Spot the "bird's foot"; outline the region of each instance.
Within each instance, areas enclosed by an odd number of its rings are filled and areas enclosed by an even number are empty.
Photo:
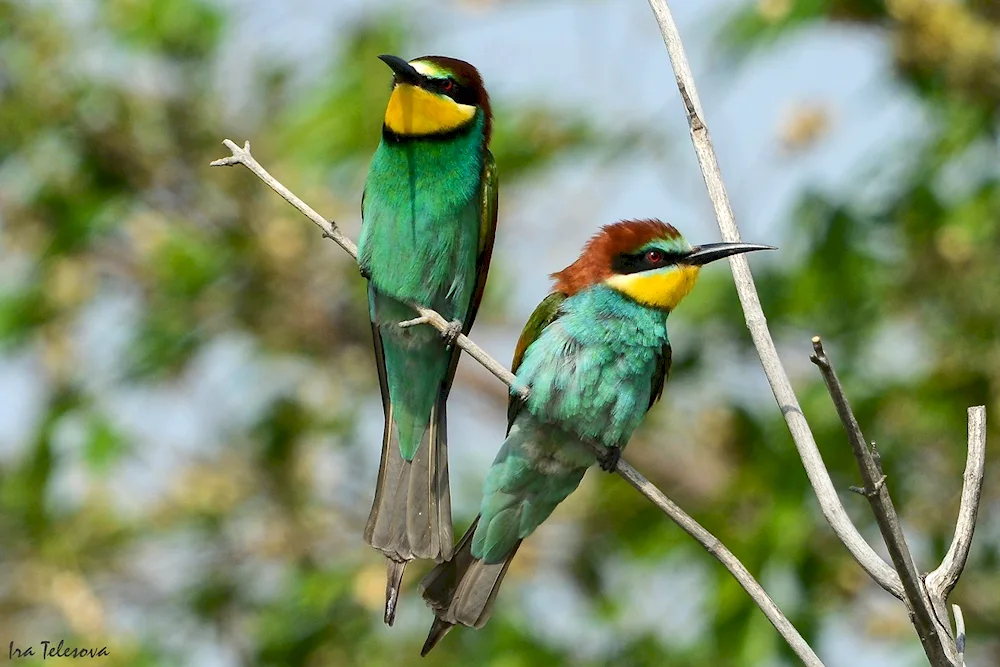
[[[596,456],[601,469],[607,472],[614,472],[622,455],[622,451],[621,447],[610,447]]]
[[[455,343],[458,337],[462,332],[464,326],[462,322],[458,320],[454,320],[448,324],[446,329],[441,332],[441,336],[445,343],[447,348],[450,349]]]
[[[365,280],[370,281],[371,279],[371,273],[369,269],[363,265],[359,265],[359,271],[361,275]]]

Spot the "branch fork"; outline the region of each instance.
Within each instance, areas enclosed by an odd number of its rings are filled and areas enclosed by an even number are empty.
[[[918,576],[893,508],[875,448],[868,449],[819,339],[815,337],[813,362],[819,366],[845,426],[865,483],[863,488],[874,511],[893,562],[890,567],[862,537],[841,502],[775,348],[745,256],[731,256],[730,264],[748,328],[777,403],[784,417],[825,518],[858,563],[880,587],[905,603],[928,659],[934,667],[959,667],[964,664],[964,629],[955,632],[963,637],[961,648],[940,619],[946,617],[945,600],[957,580],[966,561],[978,511],[985,463],[985,407],[968,408],[969,452],[956,535],[942,564],[924,579]],[[738,241],[740,237],[690,69],[676,25],[666,0],[648,0],[663,37],[688,119],[690,136],[722,235],[725,241]]]
[[[902,583],[911,619],[931,665],[960,665],[960,651],[946,623],[945,603],[948,591],[943,585],[928,586],[925,579],[918,575],[886,484],[886,478],[874,447],[869,448],[830,360],[825,351],[820,336],[812,338],[814,353],[810,359],[820,370],[848,436],[864,482],[860,492],[867,497],[891,558]],[[974,526],[975,509],[970,509],[972,517],[967,534],[956,535],[957,546],[953,543],[955,563],[941,564],[949,574],[936,576],[934,582],[948,578],[957,581],[967,556]],[[974,469],[973,416],[985,408],[969,408],[970,464]],[[966,478],[966,484],[979,487],[963,491],[963,498],[975,496],[978,501],[982,478],[972,479],[974,475]]]

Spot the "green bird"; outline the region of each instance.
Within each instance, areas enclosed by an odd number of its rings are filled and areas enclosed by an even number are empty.
[[[488,148],[492,124],[489,99],[478,70],[466,62],[442,56],[426,56],[410,61],[384,54],[380,58],[395,72],[380,142],[369,168],[362,200],[363,222],[358,251],[362,274],[369,279],[369,307],[385,420],[381,462],[374,500],[365,531],[366,542],[386,555],[387,563],[385,622],[392,626],[405,564],[416,558],[447,560],[454,551],[447,455],[446,403],[458,360],[458,349],[450,346],[457,334],[470,331],[483,295],[495,235],[498,191],[496,163]],[[433,309],[452,322],[445,341],[429,326],[400,327],[416,315],[407,302]]]
[[[658,220],[632,220],[606,226],[588,242],[578,260],[554,276],[556,289],[533,311],[518,341],[512,366],[517,381],[511,389],[507,437],[485,477],[479,516],[461,539],[451,560],[437,565],[421,582],[422,595],[436,617],[421,654],[425,656],[454,624],[478,628],[487,622],[501,581],[522,540],[532,533],[573,490],[596,459],[606,471],[614,470],[622,451],[647,411],[660,398],[672,359],[667,332],[667,317],[693,287],[703,264],[736,254],[770,247],[739,243],[718,243],[692,247],[675,228]],[[519,396],[522,390],[529,391],[526,401]]]

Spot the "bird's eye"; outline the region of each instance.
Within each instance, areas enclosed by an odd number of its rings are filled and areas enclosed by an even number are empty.
[[[454,81],[450,79],[446,79],[441,86],[445,92],[451,92],[454,88]]]
[[[664,255],[662,251],[658,250],[650,250],[646,252],[646,260],[653,265],[662,263],[664,259]]]

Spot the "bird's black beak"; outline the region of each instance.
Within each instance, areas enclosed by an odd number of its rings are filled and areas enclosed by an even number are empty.
[[[393,55],[384,54],[377,57],[387,64],[393,71],[396,77],[397,83],[418,84],[422,78],[419,72],[411,65],[403,59]]]
[[[694,247],[690,253],[679,263],[698,266],[702,265],[737,254],[761,250],[776,250],[774,246],[742,243],[712,243]]]

